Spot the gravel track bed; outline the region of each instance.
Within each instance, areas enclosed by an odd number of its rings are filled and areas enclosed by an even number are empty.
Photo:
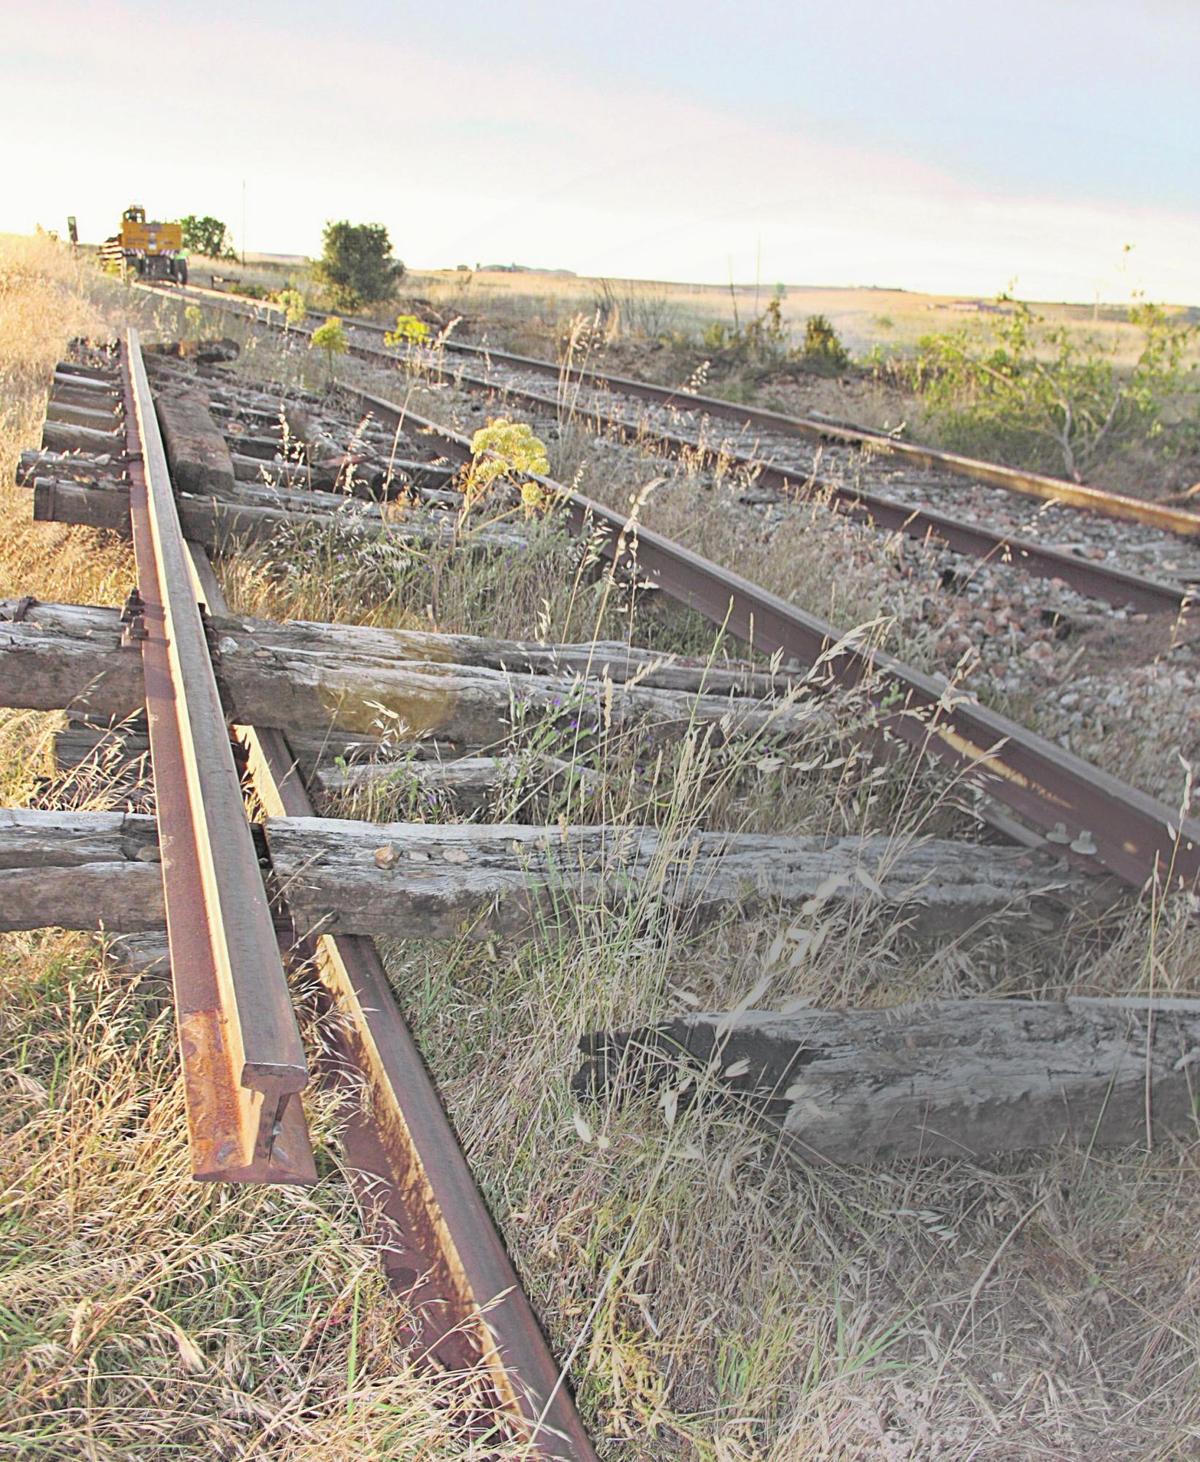
[[[1089,560],[1184,587],[1200,583],[1200,544],[1137,522],[1112,519],[1081,509],[1035,499],[943,472],[890,462],[870,451],[759,430],[740,431],[725,420],[643,402],[616,392],[571,384],[566,398],[580,414],[601,413],[615,416],[631,429],[666,430],[708,447],[723,447],[794,471],[802,482],[815,475],[912,507],[926,508],[969,521],[996,533],[1019,536],[1074,553]],[[471,363],[466,373],[479,375],[496,384],[553,395],[556,384],[543,375],[494,363]]]
[[[885,646],[915,667],[951,678],[958,688],[1174,805],[1186,776],[1179,758],[1200,764],[1200,639],[1163,616],[1152,616],[1087,598],[1058,579],[1035,578],[999,561],[979,564],[941,546],[881,533],[814,502],[790,503],[754,484],[752,474],[738,469],[721,474],[671,459],[658,467],[663,479],[641,515],[644,522],[755,579],[788,600],[847,629],[880,615],[893,621]],[[593,435],[579,485],[585,493],[622,510],[649,474],[647,457],[636,447]],[[470,435],[489,411],[476,392],[445,384],[433,385],[430,412]],[[1139,534],[1165,542],[1173,552],[1194,553],[1189,543],[1151,530],[1063,508],[1062,518],[1084,520],[1104,533]],[[520,413],[553,448],[562,433],[556,413],[524,409]],[[1037,504],[1016,502],[1014,510],[1037,513]],[[545,380],[529,383],[545,393]]]

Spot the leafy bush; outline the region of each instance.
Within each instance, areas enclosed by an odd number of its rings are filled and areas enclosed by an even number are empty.
[[[768,369],[793,364],[825,374],[834,374],[848,366],[848,356],[829,320],[823,315],[811,316],[807,322],[803,346],[794,348],[782,315],[783,292],[780,286],[761,314],[751,318],[744,326],[737,323],[731,328],[721,322],[710,323],[702,338],[703,346],[718,362],[726,366],[744,365]]]
[[[313,275],[326,288],[336,309],[355,310],[365,304],[390,299],[404,273],[404,265],[393,258],[387,228],[381,224],[352,224],[347,221],[327,223],[323,233],[324,257],[313,266]]]
[[[777,292],[761,314],[752,318],[743,326],[736,321],[732,329],[720,321],[709,324],[702,338],[703,347],[726,364],[745,364],[770,365],[782,363],[788,357],[787,334],[782,317],[782,295]]]
[[[930,420],[946,445],[963,452],[996,456],[1032,469],[1062,471],[1077,482],[1105,455],[1136,439],[1182,445],[1186,428],[1174,427],[1175,444],[1164,442],[1169,430],[1165,414],[1172,401],[1192,389],[1195,369],[1184,364],[1198,327],[1176,321],[1160,306],[1138,302],[1128,312],[1128,320],[1142,331],[1142,349],[1133,367],[1124,372],[1116,365],[1112,349],[1093,336],[1077,336],[1066,324],[1052,325],[1026,303],[1001,297],[1007,310],[993,322],[988,340],[972,339],[964,330],[927,336],[918,342],[916,379]]]
[[[845,369],[849,361],[848,355],[830,320],[821,313],[807,318],[801,356],[805,365],[822,373],[835,374]]]
[[[184,248],[214,259],[233,260],[237,257],[230,244],[230,234],[226,224],[212,216],[187,215],[180,220]]]

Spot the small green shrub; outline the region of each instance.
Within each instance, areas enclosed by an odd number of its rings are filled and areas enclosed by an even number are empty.
[[[847,353],[831,321],[821,313],[807,318],[801,357],[807,367],[823,373],[836,374],[847,367],[849,359]]]
[[[536,437],[528,424],[501,417],[492,420],[475,432],[471,442],[472,458],[465,481],[464,493],[468,506],[473,506],[485,498],[496,482],[530,473],[549,474],[550,466],[545,444]],[[520,488],[522,501],[528,513],[545,505],[545,491],[537,482],[523,482]]]
[[[315,329],[310,338],[310,349],[320,349],[326,353],[329,383],[333,384],[334,376],[333,362],[335,355],[345,354],[348,349],[348,342],[342,321],[337,316],[330,316],[323,324]]]
[[[300,291],[293,288],[285,288],[276,295],[276,302],[283,311],[285,318],[285,324],[289,327],[303,323],[307,313],[307,306],[303,295]]]
[[[732,329],[720,321],[711,323],[703,334],[702,343],[717,365],[729,369],[743,366],[766,370],[797,364],[824,374],[835,374],[849,365],[848,356],[830,321],[823,315],[811,316],[807,322],[803,344],[798,348],[794,348],[782,315],[783,291],[779,286],[762,313],[750,319],[745,325],[735,324]]]
[[[392,347],[409,344],[425,344],[430,334],[429,326],[417,317],[410,315],[397,315],[395,329],[385,334],[385,344]]]

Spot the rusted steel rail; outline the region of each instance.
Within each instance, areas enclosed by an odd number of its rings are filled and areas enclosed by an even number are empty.
[[[998,561],[1037,577],[1061,580],[1079,593],[1106,603],[1150,613],[1179,614],[1194,602],[1195,595],[1180,586],[1089,560],[1039,541],[1005,533],[925,507],[918,507],[832,479],[813,477],[723,444],[705,450],[752,471],[759,482],[788,496],[817,488],[839,511],[879,529],[941,544],[973,561]],[[678,409],[709,412],[737,423],[771,425],[796,420],[630,380],[587,371],[570,373],[571,382],[580,380]],[[498,395],[557,416],[563,408],[559,397],[475,375],[446,365],[427,353],[421,366],[432,375],[470,390]],[[1106,516],[1127,517],[1185,536],[1200,535],[1200,516],[1080,487],[1070,505],[1102,513],[1100,502],[1126,502],[1155,515],[1107,512]],[[541,371],[558,378],[559,368],[551,363],[446,341],[446,346],[495,362]],[[262,308],[211,291],[198,294],[232,313],[275,329],[283,328]],[[638,432],[671,451],[697,451],[696,441],[661,427],[637,427]],[[392,366],[405,363],[404,353],[352,343],[349,352],[357,358]],[[1035,480],[1066,491],[1074,486],[1051,478],[1039,479],[986,463],[972,463],[981,481],[992,481],[986,474]],[[602,413],[584,409],[579,414],[622,432],[633,432],[635,425],[614,412]],[[881,451],[892,440],[861,434]],[[946,465],[931,456],[930,466]],[[910,449],[930,457],[928,449]]]
[[[561,503],[574,533],[596,536],[606,557],[635,565],[638,576],[763,653],[808,666],[824,659],[833,678],[844,684],[866,683],[881,711],[883,736],[929,757],[1000,802],[1084,867],[1107,871],[1138,889],[1152,879],[1171,887],[1192,887],[1200,876],[1200,819],[1181,818],[1168,807],[954,689],[945,681],[921,673],[892,656],[846,642],[834,627],[682,546],[549,479],[537,478]],[[401,421],[438,439],[452,459],[469,460],[469,439],[386,398],[359,389],[343,388],[360,409],[394,425]]]
[[[335,1058],[322,1067],[323,1078],[347,1086],[349,1112],[340,1134],[350,1179],[368,1230],[378,1238],[389,1285],[413,1305],[420,1319],[420,1338],[441,1367],[467,1376],[484,1366],[491,1394],[478,1397],[463,1421],[465,1431],[486,1432],[493,1409],[528,1448],[530,1457],[588,1462],[596,1457],[561,1370],[554,1360],[398,1006],[372,940],[348,936],[318,936],[313,943],[316,973],[339,1019],[330,1033]],[[253,786],[269,815],[310,816],[315,812],[282,732],[240,727]],[[210,613],[228,610],[205,553],[191,545],[192,580]]]
[[[250,830],[196,596],[137,332],[129,330],[122,358],[131,517],[139,584],[126,609],[128,642],[141,646],[176,1012],[184,1077],[193,1175],[201,1180],[315,1182],[313,1158],[298,1095],[308,1081],[307,1066]]]
[[[666,592],[767,654],[780,653],[808,666],[827,656],[831,674],[843,683],[872,682],[876,699],[887,710],[883,734],[939,762],[984,791],[1084,866],[1103,868],[1136,888],[1153,879],[1170,886],[1193,886],[1200,875],[1200,820],[1187,818],[958,691],[939,678],[930,677],[885,654],[839,643],[842,637],[832,626],[643,526],[631,534],[623,516],[548,479],[542,479],[563,504],[575,532],[597,532],[608,556],[636,556],[638,569]],[[440,439],[450,457],[465,461],[471,452],[466,437],[370,392],[352,390],[359,406],[394,424],[402,419]],[[1171,585],[1174,609],[1183,603],[1182,591]],[[234,312],[260,319],[257,313],[237,303]],[[388,352],[367,352],[395,360]]]
[[[1042,474],[1027,472],[898,439],[885,433],[814,418],[797,417],[681,390],[668,388],[609,372],[576,367],[568,369],[553,362],[449,339],[443,347],[454,353],[544,375],[571,384],[584,384],[683,412],[694,412],[730,422],[738,427],[753,427],[798,437],[828,441],[907,461],[918,467],[939,470],[1013,492],[1075,507],[1120,520],[1135,521],[1186,537],[1200,537],[1200,515]],[[352,320],[354,327],[385,333],[384,327],[366,321]]]
[[[1134,521],[1185,537],[1200,537],[1200,514],[1047,475],[1015,469],[897,438],[884,432],[823,419],[790,415],[585,367],[568,368],[551,361],[447,338],[438,347],[459,356],[543,375],[552,380],[609,391],[684,413],[699,413],[743,429],[748,427],[857,448],[878,455],[899,459],[920,468],[937,470],[1019,494],[1084,510],[1117,520]],[[350,318],[346,324],[384,336],[387,329],[373,321]],[[218,291],[194,290],[197,295],[230,306],[230,297]],[[246,302],[248,314],[269,322],[269,316]],[[961,521],[942,515],[932,515],[949,525]],[[876,501],[871,494],[860,494],[864,503]]]
[[[983,561],[992,559],[1015,566],[1035,577],[1060,579],[1083,595],[1116,605],[1127,605],[1142,612],[1178,614],[1184,610],[1190,595],[1180,587],[1081,558],[1068,552],[1014,535],[1002,534],[927,508],[918,508],[829,479],[816,479],[815,483],[849,516],[921,541],[934,540],[969,558]],[[723,447],[706,450],[709,457],[720,455],[753,471],[757,481],[786,495],[793,495],[809,481],[794,471],[734,449]],[[446,375],[468,387],[519,400],[537,409],[558,411],[558,398],[455,371]],[[653,426],[647,433],[653,440],[672,451],[696,451],[696,444],[687,437]],[[608,415],[601,419],[618,430],[628,430],[619,417]]]

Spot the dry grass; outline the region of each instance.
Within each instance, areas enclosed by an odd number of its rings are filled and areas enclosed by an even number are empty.
[[[731,328],[739,321],[742,325],[765,309],[775,289],[774,282],[738,286],[683,284],[661,281],[612,281],[543,271],[485,272],[436,271],[409,276],[404,288],[428,298],[448,313],[468,315],[485,322],[498,344],[508,332],[536,332],[548,327],[561,333],[573,315],[590,314],[611,295],[620,308],[625,334],[655,335],[660,328],[701,332],[715,320]],[[924,334],[963,327],[983,331],[989,316],[977,307],[991,301],[890,289],[787,285],[781,302],[784,326],[801,334],[808,316],[825,314],[855,354],[864,354],[875,345],[908,349]],[[1107,343],[1115,344],[1122,364],[1132,363],[1140,348],[1138,332],[1109,308],[1051,303],[1038,304],[1049,320],[1092,331]]]
[[[622,432],[591,415],[576,399],[574,381],[558,389],[559,406],[540,410],[533,423],[549,444],[554,477],[618,511],[636,510],[641,523],[750,579],[847,634],[869,624],[873,643],[919,670],[944,675],[983,703],[1057,741],[1070,724],[1054,693],[1079,679],[1078,661],[1093,642],[1085,634],[1047,641],[1038,667],[1018,654],[1018,642],[993,637],[961,650],[971,601],[943,589],[944,554],[898,533],[885,535],[829,508],[830,492],[805,485],[793,502],[780,500],[761,511],[747,510],[742,496],[755,490],[754,475],[724,454],[721,423],[702,421],[698,437],[709,453],[665,449],[655,441],[652,428]],[[1139,693],[1073,737],[1071,749],[1174,806],[1195,794],[1191,770],[1195,765],[1194,657],[1186,650],[1186,629],[1137,639],[1128,625],[1111,627],[1121,658],[1096,650],[1100,702],[1133,665]],[[365,387],[396,399],[403,394],[413,410],[470,432],[488,414],[505,409],[502,396],[487,402],[451,382],[439,384],[352,362],[346,367]],[[1011,595],[1018,614],[1037,630],[1037,585],[1016,573]],[[853,488],[859,480],[839,464],[827,468],[818,456],[815,474]],[[1005,590],[1002,567],[986,599]],[[1075,613],[1066,595],[1068,619]]]
[[[1171,910],[1136,913],[1104,947],[1084,939],[1028,953],[1006,928],[928,957],[867,908],[846,918],[819,904],[800,918],[697,930],[658,918],[654,882],[623,916],[572,904],[523,944],[394,945],[384,952],[397,990],[557,1354],[570,1356],[580,1402],[606,1457],[732,1462],[818,1458],[1172,1458],[1200,1453],[1196,1152],[1181,1143],[1111,1155],[1068,1149],[985,1163],[898,1164],[882,1171],[800,1172],[782,1165],[768,1138],[740,1114],[639,1097],[578,1107],[568,1088],[579,1034],[700,1008],[804,1000],[885,1005],[918,993],[1196,992],[1197,933]],[[210,1192],[185,1180],[177,1077],[162,991],[98,964],[91,939],[48,934],[4,942],[4,1245],[0,1345],[5,1400],[0,1437],[20,1457],[451,1457],[465,1454],[447,1438],[436,1387],[410,1369],[397,1308],[386,1299],[337,1182],[304,1194]],[[610,748],[601,813],[607,821],[654,821],[678,841],[695,825],[864,832],[899,826],[907,837],[957,823],[952,790],[909,767],[871,768],[830,738],[793,746],[785,758],[752,741],[719,752],[693,733],[651,765],[630,744]],[[529,580],[472,587],[460,565],[445,566],[437,624],[490,634],[617,633],[695,647],[696,628],[641,602],[550,580],[567,550],[551,536]],[[280,573],[292,559],[263,554],[224,571],[241,609],[428,623],[426,565],[372,566],[333,597],[319,576]],[[866,707],[850,697],[838,705],[848,738]]]
[[[0,936],[0,1450],[12,1458],[144,1462],[150,1458],[314,1459],[340,1457],[458,1458],[468,1454],[447,1419],[454,1378],[436,1379],[417,1364],[404,1310],[387,1296],[375,1254],[363,1240],[328,1138],[334,1111],[319,1095],[308,1106],[326,1180],[313,1190],[230,1190],[191,1183],[174,1025],[167,986],[118,968],[95,937],[51,932]],[[30,522],[30,493],[11,484],[18,453],[38,440],[51,368],[73,335],[107,332],[128,311],[153,328],[153,315],[44,239],[0,246],[0,383],[3,387],[1,592],[81,602],[119,602],[134,579],[129,550],[113,536]],[[49,749],[58,716],[0,711],[0,802],[21,806],[50,767]],[[105,806],[103,778],[92,777],[89,806]],[[474,1455],[502,1455],[481,1441]],[[309,1040],[321,1039],[309,1016]]]

